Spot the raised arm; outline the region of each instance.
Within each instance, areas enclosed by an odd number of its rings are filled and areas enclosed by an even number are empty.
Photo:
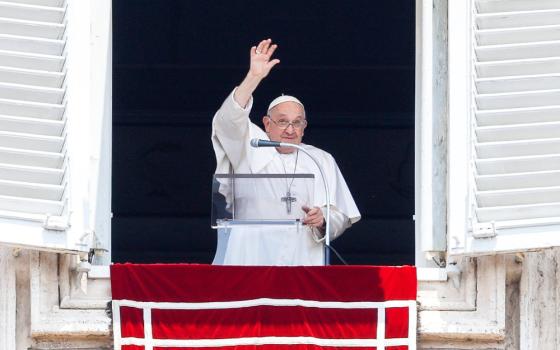
[[[263,40],[256,46],[251,47],[250,52],[250,69],[245,78],[237,88],[234,97],[235,101],[242,107],[246,107],[253,93],[260,83],[269,73],[274,66],[280,62],[280,60],[271,58],[278,45],[272,43],[271,38],[266,40]]]
[[[272,45],[270,39],[259,42],[258,46],[253,46],[250,51],[250,69],[245,78],[235,90],[234,94],[228,96],[214,116],[213,122],[212,141],[217,160],[217,172],[227,172],[230,163],[236,171],[241,165],[251,151],[248,144],[250,137],[251,124],[249,119],[249,115],[251,107],[251,96],[259,84],[269,73],[272,68],[279,63],[278,59],[271,60],[272,55],[276,49],[278,45]],[[265,137],[265,135],[255,135],[252,137]]]

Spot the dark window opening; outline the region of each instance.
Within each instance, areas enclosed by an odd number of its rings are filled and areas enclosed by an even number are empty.
[[[309,121],[304,140],[329,152],[335,157],[362,214],[362,219],[332,244],[350,264],[414,264],[414,35],[415,2],[411,1],[374,2],[363,0],[347,2],[333,1],[285,1],[279,2],[166,0],[114,0],[113,5],[113,85],[113,189],[112,260],[116,262],[211,262],[215,251],[216,234],[210,227],[210,191],[215,162],[210,139],[210,125],[213,114],[233,87],[241,81],[248,69],[248,49],[261,39],[270,37],[280,45],[276,55],[282,61],[256,91],[252,117],[257,124],[271,99],[282,93],[295,95],[306,104]],[[339,262],[333,254],[333,264]]]

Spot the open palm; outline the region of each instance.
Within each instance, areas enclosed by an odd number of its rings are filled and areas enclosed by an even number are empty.
[[[250,51],[250,69],[249,73],[253,76],[263,78],[267,76],[272,68],[281,61],[277,59],[271,59],[272,56],[277,47],[276,43],[271,45],[271,39],[266,40],[262,40],[257,47],[253,46]]]

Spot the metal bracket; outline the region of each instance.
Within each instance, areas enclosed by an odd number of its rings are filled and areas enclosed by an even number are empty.
[[[493,221],[489,223],[478,223],[473,225],[472,236],[477,239],[482,238],[491,238],[496,236],[497,234],[495,224],[495,222]]]
[[[90,248],[90,250],[88,254],[88,259],[86,260],[90,263],[94,263],[93,262],[94,257],[101,257],[108,253],[108,250],[104,248],[98,247],[93,247],[95,248]]]
[[[434,252],[425,252],[425,256],[426,260],[432,261],[436,264],[438,268],[445,268],[446,264],[446,260],[445,256],[443,252],[438,252],[432,251]]]

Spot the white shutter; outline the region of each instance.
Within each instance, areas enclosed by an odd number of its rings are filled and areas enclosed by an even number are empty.
[[[106,243],[94,242],[95,231],[102,225],[105,231],[109,217],[107,206],[110,180],[104,179],[100,188],[100,174],[104,174],[110,161],[110,154],[100,154],[100,145],[110,141],[107,124],[110,119],[110,102],[106,108],[107,82],[105,72],[110,65],[107,54],[110,43],[107,38],[111,26],[102,27],[104,47],[98,48],[100,40],[91,33],[99,29],[99,23],[110,23],[110,17],[94,20],[99,3],[107,8],[107,1],[73,0],[13,0],[0,2],[0,244],[61,252],[87,252],[92,244],[98,243],[96,248],[108,247]],[[93,62],[92,57],[105,53],[104,61]],[[105,217],[99,224],[97,212],[102,212]],[[95,67],[104,67],[105,71],[100,73]],[[100,206],[99,195],[104,201]]]
[[[52,1],[13,1],[0,3],[0,214],[16,217],[41,219],[45,215],[61,216],[64,208],[65,173],[66,165],[65,159],[64,70],[64,24],[62,24],[65,10],[61,1],[57,3]],[[44,6],[45,3],[58,6]]]
[[[471,141],[469,173],[470,177],[467,234],[461,243],[450,241],[452,253],[480,254],[537,249],[560,245],[560,0],[475,0],[471,9],[471,90],[471,107],[468,115]],[[450,89],[464,89],[450,80]]]

